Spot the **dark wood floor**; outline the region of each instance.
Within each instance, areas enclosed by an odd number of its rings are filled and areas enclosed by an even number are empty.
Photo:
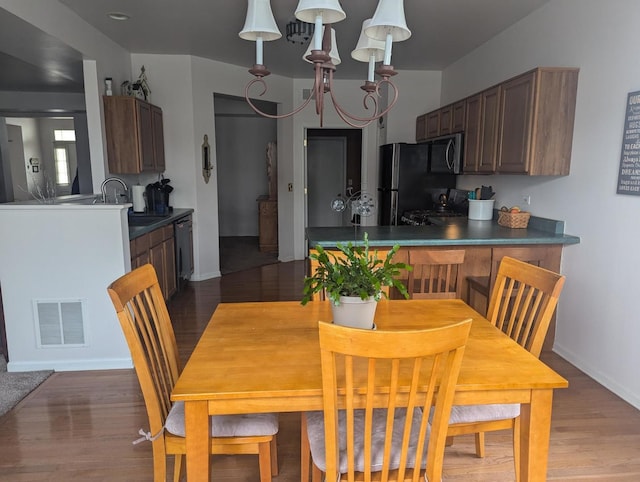
[[[139,428],[147,426],[145,409],[134,372],[129,370],[56,373],[8,414],[0,418],[0,482],[44,481],[128,481],[143,482],[153,480],[150,444],[131,445]],[[640,481],[640,412],[618,398],[556,355],[545,352],[542,359],[569,380],[571,388],[557,391],[555,395],[549,463],[548,480],[569,481]],[[186,360],[217,304],[222,301],[299,300],[305,267],[302,261],[267,266],[189,285],[169,305],[182,358]],[[509,432],[487,434],[487,458],[475,459],[472,437],[459,437],[446,453],[444,475],[446,481],[476,481],[497,482],[514,480]],[[282,413],[278,440],[280,474],[273,482],[299,482],[299,415]],[[223,482],[258,482],[257,461],[253,456],[214,457],[212,480]]]

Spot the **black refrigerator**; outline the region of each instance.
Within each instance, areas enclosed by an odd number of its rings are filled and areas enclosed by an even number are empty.
[[[434,189],[442,189],[455,188],[456,182],[456,174],[430,174],[428,169],[429,155],[429,144],[394,143],[380,146],[378,189],[378,225],[397,225],[404,211],[415,210],[430,210],[433,206],[432,193]]]

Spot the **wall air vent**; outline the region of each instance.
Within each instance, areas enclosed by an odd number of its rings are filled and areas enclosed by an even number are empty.
[[[74,299],[72,300],[34,300],[34,311],[36,319],[36,326],[38,339],[37,342],[39,347],[71,346],[81,346],[85,345],[84,306],[85,300]]]

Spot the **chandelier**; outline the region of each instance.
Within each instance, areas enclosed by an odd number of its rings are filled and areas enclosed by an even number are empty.
[[[262,86],[261,96],[267,92],[267,85],[264,79],[270,72],[263,63],[263,42],[277,40],[282,36],[275,22],[269,0],[249,0],[244,28],[238,35],[244,39],[256,42],[256,62],[249,71],[255,78],[245,86],[245,99],[254,111],[265,117],[279,119],[294,115],[304,109],[314,99],[316,111],[320,118],[320,126],[323,126],[324,95],[328,94],[339,117],[351,127],[362,128],[379,119],[390,111],[397,102],[398,89],[390,79],[397,73],[391,64],[392,43],[408,39],[411,35],[405,20],[403,0],[380,0],[372,18],[364,21],[358,42],[351,55],[354,60],[368,63],[368,77],[361,89],[365,92],[362,104],[366,110],[372,109],[372,114],[367,117],[357,116],[346,111],[338,102],[334,94],[333,81],[336,66],[340,63],[334,30],[331,25],[347,18],[338,0],[300,0],[294,15],[298,20],[314,25],[313,36],[303,59],[314,64],[315,78],[312,93],[302,104],[289,113],[278,115],[269,114],[262,111],[252,102],[249,93],[255,84]],[[391,100],[382,110],[379,102],[383,86],[388,86],[392,92]],[[375,63],[381,61],[382,65],[375,69]],[[381,78],[376,81],[374,73]]]

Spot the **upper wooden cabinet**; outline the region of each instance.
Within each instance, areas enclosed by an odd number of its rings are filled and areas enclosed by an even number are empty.
[[[105,127],[107,140],[107,149],[109,172],[116,174],[135,174],[143,172],[163,172],[165,168],[164,141],[162,119],[162,110],[158,107],[134,97],[122,96],[104,96]]]
[[[442,126],[446,131],[450,118],[450,133],[458,132],[460,123],[465,127],[463,173],[508,173],[532,175],[569,175],[579,68],[537,68],[465,99],[419,117],[426,119],[438,117],[438,135],[443,135]],[[424,140],[437,135],[428,135]]]
[[[463,100],[454,104],[450,104],[435,111],[419,116],[416,121],[416,141],[419,142],[445,135],[464,131],[465,113],[465,101]]]
[[[538,68],[506,82],[502,84],[502,94],[500,102],[500,129],[498,143],[497,173],[518,173],[532,175],[568,175],[570,170],[571,151],[577,89],[578,69]]]
[[[464,141],[463,168],[463,173],[491,173],[495,171],[497,159],[497,144],[499,129],[499,110],[500,86],[496,86],[466,99],[465,101],[466,117],[464,128],[465,137]]]
[[[426,127],[426,120],[427,114],[422,115],[417,117],[416,122],[416,142],[421,142],[427,140]]]

